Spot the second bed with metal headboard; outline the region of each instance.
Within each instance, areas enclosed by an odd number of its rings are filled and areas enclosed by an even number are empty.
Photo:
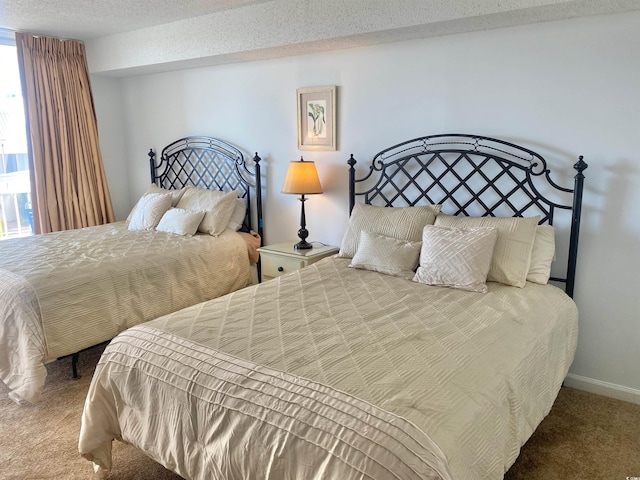
[[[534,177],[547,178],[545,161],[508,143],[477,136],[452,135],[453,146],[442,136],[426,137],[386,149],[375,157],[369,172],[356,182],[355,159],[350,160],[352,214],[344,237],[370,238],[363,231],[379,229],[373,241],[346,256],[351,243],[343,240],[340,254],[227,296],[193,306],[122,332],[105,351],[85,402],[79,446],[81,454],[95,463],[96,471],[111,468],[111,441],[124,439],[184,478],[208,478],[213,472],[228,478],[264,478],[266,465],[270,478],[362,479],[438,479],[476,478],[499,480],[518,456],[518,451],[550,409],[574,356],[577,334],[577,308],[575,302],[557,286],[527,281],[522,288],[491,280],[484,293],[414,281],[414,267],[383,270],[396,260],[403,266],[418,260],[420,241],[383,235],[380,230],[424,235],[427,220],[437,221],[436,207],[389,209],[421,203],[442,204],[447,214],[529,216],[531,208],[542,208],[544,221],[555,220],[562,203],[541,201]],[[584,163],[578,162],[575,188],[559,191],[572,197],[572,229],[577,240]],[[508,218],[506,223],[526,223],[531,238],[541,228],[534,220]],[[356,204],[357,189],[373,207]],[[527,200],[517,204],[514,193],[522,187]],[[507,160],[505,152],[514,147],[517,156]],[[147,412],[154,412],[154,422],[148,422]],[[116,412],[132,412],[125,419]],[[363,219],[362,212],[377,212]]]

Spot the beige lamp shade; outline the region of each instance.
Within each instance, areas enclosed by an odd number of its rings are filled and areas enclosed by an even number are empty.
[[[302,157],[299,161],[291,161],[287,172],[284,184],[282,188],[282,193],[291,194],[300,194],[302,195],[323,193],[322,187],[319,178],[314,161],[304,161]]]

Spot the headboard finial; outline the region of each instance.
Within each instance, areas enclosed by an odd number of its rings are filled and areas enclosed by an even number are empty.
[[[156,183],[156,170],[155,157],[155,153],[152,148],[150,148],[148,154],[150,165],[151,183],[154,184]]]
[[[579,173],[577,174],[582,174],[582,172],[588,168],[588,164],[582,159],[585,158],[581,155],[580,154],[578,162],[576,162],[573,166],[573,168]]]
[[[355,204],[355,169],[354,167],[357,162],[352,153],[347,162],[349,166],[349,214],[350,216],[353,209]]]

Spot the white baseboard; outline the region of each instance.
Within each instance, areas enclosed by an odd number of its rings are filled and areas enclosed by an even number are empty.
[[[594,379],[569,373],[565,379],[564,384],[565,386],[578,389],[612,398],[629,402],[636,404],[640,404],[640,390],[635,389]]]

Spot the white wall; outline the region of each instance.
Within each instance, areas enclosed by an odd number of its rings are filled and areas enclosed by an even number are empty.
[[[580,309],[580,333],[577,355],[570,373],[573,384],[586,388],[603,387],[606,394],[625,392],[640,402],[640,312],[637,273],[640,269],[640,224],[636,206],[640,204],[640,168],[638,142],[640,135],[640,58],[636,48],[640,43],[640,13],[585,18],[266,61],[180,71],[121,79],[124,117],[105,118],[101,130],[111,123],[125,127],[130,206],[149,184],[146,156],[149,147],[158,148],[184,135],[212,135],[235,144],[251,156],[256,150],[262,156],[266,172],[265,241],[272,242],[294,239],[298,227],[299,203],[293,196],[279,194],[288,162],[301,156],[316,162],[326,192],[307,201],[307,222],[311,239],[338,245],[347,222],[347,158],[352,152],[363,166],[378,150],[404,140],[431,133],[474,133],[501,138],[530,147],[546,157],[559,183],[572,186],[572,165],[582,153],[588,165],[575,299]],[[338,85],[338,152],[299,152],[296,141],[296,87]],[[119,219],[126,216],[128,208],[116,207]],[[110,182],[120,182],[123,175],[110,175]],[[96,101],[98,110],[108,102]]]
[[[122,216],[122,212],[128,212],[130,208],[129,183],[127,172],[130,161],[127,155],[127,133],[123,121],[125,114],[123,108],[123,103],[121,85],[118,79],[95,75],[90,78],[100,137],[101,151],[114,211],[117,217]]]

